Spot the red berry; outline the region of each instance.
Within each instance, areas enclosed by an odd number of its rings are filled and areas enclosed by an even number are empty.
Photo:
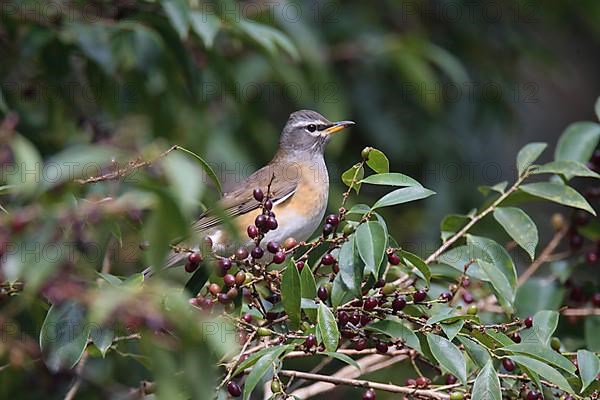
[[[368,389],[368,390],[364,392],[362,396],[362,400],[375,400],[376,398],[376,394],[374,390],[372,389]]]
[[[311,348],[316,346],[317,344],[316,338],[313,334],[309,334],[305,340],[305,345],[307,349],[311,349]]]
[[[278,252],[280,247],[278,242],[273,241],[269,241],[267,244],[267,249],[269,252],[274,254]]]
[[[377,299],[373,297],[368,297],[365,301],[363,306],[365,310],[369,311],[373,310],[377,307],[378,303]]]
[[[406,305],[406,300],[404,296],[400,296],[402,297],[396,297],[392,302],[392,307],[393,311],[397,312],[403,309]]]
[[[252,239],[256,238],[259,234],[259,229],[254,225],[249,225],[247,228],[247,232],[248,236]]]
[[[298,245],[298,241],[294,238],[293,237],[289,237],[284,241],[283,246],[286,250],[289,250],[297,246]]]
[[[255,219],[255,226],[259,228],[261,230],[265,230],[267,227],[267,218],[265,215],[261,214],[259,214]]]
[[[286,253],[282,251],[278,251],[273,257],[273,263],[278,264],[280,264],[284,262],[286,258]]]
[[[448,374],[446,377],[445,383],[448,385],[452,385],[456,383],[457,381],[457,380],[456,376],[452,375],[453,374]]]
[[[251,256],[255,259],[259,259],[263,257],[264,253],[264,252],[262,248],[258,246],[257,246],[253,248],[251,252]]]
[[[526,328],[531,328],[533,325],[533,318],[530,316],[529,316],[524,319],[524,324]]]
[[[540,393],[534,390],[532,390],[527,393],[527,400],[537,400],[540,395]]]
[[[389,253],[388,256],[388,262],[393,265],[398,265],[401,263],[401,259],[400,258],[397,254],[393,253]]]
[[[591,251],[586,254],[586,260],[587,264],[592,265],[596,264],[598,262],[599,256],[598,252],[596,251]]]
[[[215,283],[213,283],[209,285],[208,290],[213,296],[217,296],[221,291],[221,287],[217,284]]]
[[[223,270],[226,271],[227,271],[232,267],[232,263],[230,259],[226,258],[220,258],[218,261],[218,267]]]
[[[349,316],[346,312],[342,311],[339,311],[337,315],[339,325],[343,327],[344,326],[349,322]]]
[[[416,381],[417,380],[413,379],[410,378],[406,380],[406,386],[411,387],[415,387],[416,385]]]
[[[230,298],[227,294],[223,293],[220,293],[217,295],[217,299],[220,303],[225,304],[229,303],[231,299]]]
[[[512,372],[516,367],[515,363],[510,359],[506,358],[505,357],[502,361],[502,364],[505,370],[509,372]]]
[[[360,351],[366,349],[367,345],[368,344],[366,339],[362,338],[358,338],[354,343],[354,349]]]
[[[254,197],[256,201],[260,202],[264,199],[264,195],[263,191],[259,188],[255,188],[253,191],[253,197]]]
[[[577,233],[572,233],[569,239],[569,244],[572,250],[579,250],[583,245],[583,237]]]
[[[420,302],[426,299],[427,293],[422,289],[418,289],[413,295],[413,297],[414,301],[419,302]]]
[[[461,295],[461,296],[463,300],[466,304],[471,304],[474,300],[473,296],[472,295],[469,291],[463,291]]]
[[[243,285],[245,283],[246,279],[246,275],[244,271],[238,271],[235,276],[235,283],[239,286]]]
[[[197,265],[202,261],[202,257],[200,253],[198,252],[193,252],[189,254],[188,259],[189,263],[195,264]]]
[[[192,263],[188,261],[185,265],[185,270],[186,272],[191,273],[195,271],[198,267],[198,264],[196,263]]]
[[[359,326],[361,318],[360,319],[360,315],[358,312],[354,312],[350,317],[350,323],[355,326]]]
[[[223,278],[224,284],[229,287],[231,287],[235,285],[235,276],[231,274],[226,274]]]
[[[461,284],[463,288],[468,288],[470,286],[471,282],[469,278],[468,277],[464,277],[461,283]]]
[[[516,343],[520,343],[522,339],[521,338],[520,334],[517,332],[516,332],[511,335],[511,339]]]
[[[326,223],[331,225],[335,227],[336,226],[339,224],[340,220],[338,215],[334,214],[331,214],[326,217]]]
[[[323,227],[323,235],[326,237],[332,233],[334,229],[334,226],[330,224],[326,223]]]
[[[329,295],[327,290],[324,286],[320,286],[317,291],[317,295],[320,300],[322,301],[326,301]]]
[[[335,262],[335,258],[329,252],[322,257],[321,262],[324,265],[333,265]]]
[[[377,351],[378,352],[384,354],[388,352],[388,347],[387,343],[383,342],[378,342],[375,347]]]
[[[298,261],[297,263],[296,261],[296,268],[299,270],[297,271],[302,271],[305,265],[306,264],[302,261]]]
[[[227,385],[227,389],[230,395],[234,397],[238,397],[241,396],[242,392],[240,386],[236,383],[232,381],[229,381]]]
[[[428,383],[427,378],[423,377],[424,376],[420,376],[416,378],[415,382],[417,387],[421,387],[422,388],[427,387]]]
[[[452,293],[448,292],[445,292],[441,294],[441,298],[446,301],[450,301],[453,297]]]
[[[240,247],[240,248],[236,250],[235,255],[236,259],[240,260],[244,260],[248,257],[249,253],[247,249],[244,247]]]
[[[243,318],[243,320],[247,323],[251,323],[253,320],[253,316],[250,314],[244,314],[242,318]]]
[[[598,293],[594,293],[592,297],[592,304],[596,307],[600,307],[600,292]]]

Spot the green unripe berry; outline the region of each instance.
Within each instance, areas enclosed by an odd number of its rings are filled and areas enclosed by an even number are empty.
[[[361,152],[361,156],[365,161],[368,160],[369,156],[369,154],[372,150],[372,147],[365,147]]]
[[[477,314],[478,312],[478,307],[476,305],[472,305],[468,307],[467,312],[468,315],[472,315],[473,316]]]
[[[556,351],[559,351],[561,346],[561,343],[559,339],[560,338],[554,337],[553,336],[550,342],[551,348]]]
[[[355,231],[355,227],[351,224],[346,224],[344,227],[342,232],[345,237],[347,237],[354,233]]]
[[[281,392],[281,383],[277,380],[272,380],[271,383],[271,389],[272,393],[277,393]]]
[[[395,285],[392,283],[386,283],[381,290],[381,292],[385,295],[390,295],[394,293],[396,289],[396,285]]]
[[[464,396],[464,393],[457,391],[450,393],[450,400],[463,400]]]
[[[272,333],[270,329],[263,327],[261,327],[257,329],[257,335],[261,337],[264,337],[272,335],[270,334]]]

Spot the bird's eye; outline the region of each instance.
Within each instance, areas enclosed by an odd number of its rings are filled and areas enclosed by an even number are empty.
[[[310,132],[314,132],[317,128],[315,124],[310,124],[308,125],[307,126],[307,130]]]

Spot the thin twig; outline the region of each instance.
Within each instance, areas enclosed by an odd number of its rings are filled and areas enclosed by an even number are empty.
[[[570,227],[566,226],[561,229],[555,232],[554,236],[542,251],[534,262],[532,262],[524,272],[518,279],[517,286],[520,286],[524,283],[538,270],[541,265],[545,263],[568,232],[569,228]]]
[[[63,400],[73,400],[78,392],[81,385],[82,380],[81,375],[87,359],[89,354],[85,351],[77,365],[75,372],[77,377],[74,383],[70,388],[66,394]]]

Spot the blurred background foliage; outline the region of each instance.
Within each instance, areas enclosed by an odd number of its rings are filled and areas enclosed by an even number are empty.
[[[267,162],[276,150],[279,132],[290,112],[303,108],[315,109],[331,119],[353,119],[357,126],[331,143],[327,156],[330,169],[332,209],[336,208],[343,186],[338,176],[355,162],[364,145],[383,149],[390,159],[390,169],[411,175],[439,194],[422,204],[388,211],[386,216],[398,243],[419,243],[417,253],[426,254],[437,244],[441,217],[450,212],[466,212],[482,202],[476,186],[514,179],[513,157],[522,145],[533,140],[552,143],[571,121],[595,119],[592,105],[600,90],[600,1],[443,0],[429,1],[220,1],[182,0],[52,1],[0,1],[0,119],[16,124],[17,139],[0,134],[2,165],[20,157],[47,160],[101,160],[108,165],[111,159],[121,166],[140,155],[146,160],[177,143],[209,160],[226,189]],[[169,199],[153,179],[152,168],[135,182],[164,200],[149,226],[169,226],[161,235],[182,234],[187,226],[184,220],[217,197],[210,180],[194,162],[171,155],[162,167],[184,213],[169,215]],[[551,231],[546,209],[530,209],[541,228],[542,244]],[[73,201],[69,190],[61,191],[60,183],[40,201]],[[15,208],[32,200],[28,196],[2,196],[2,207]],[[109,185],[90,189],[103,195],[117,189]],[[123,267],[123,273],[142,269],[142,262]],[[161,229],[149,229],[151,239],[160,240]],[[132,200],[142,209],[147,199],[143,196]],[[103,234],[119,236],[110,226]],[[136,372],[125,380],[140,382]],[[60,215],[46,223],[61,224]],[[379,192],[365,192],[367,197],[376,198]],[[96,371],[109,377],[110,371]]]

